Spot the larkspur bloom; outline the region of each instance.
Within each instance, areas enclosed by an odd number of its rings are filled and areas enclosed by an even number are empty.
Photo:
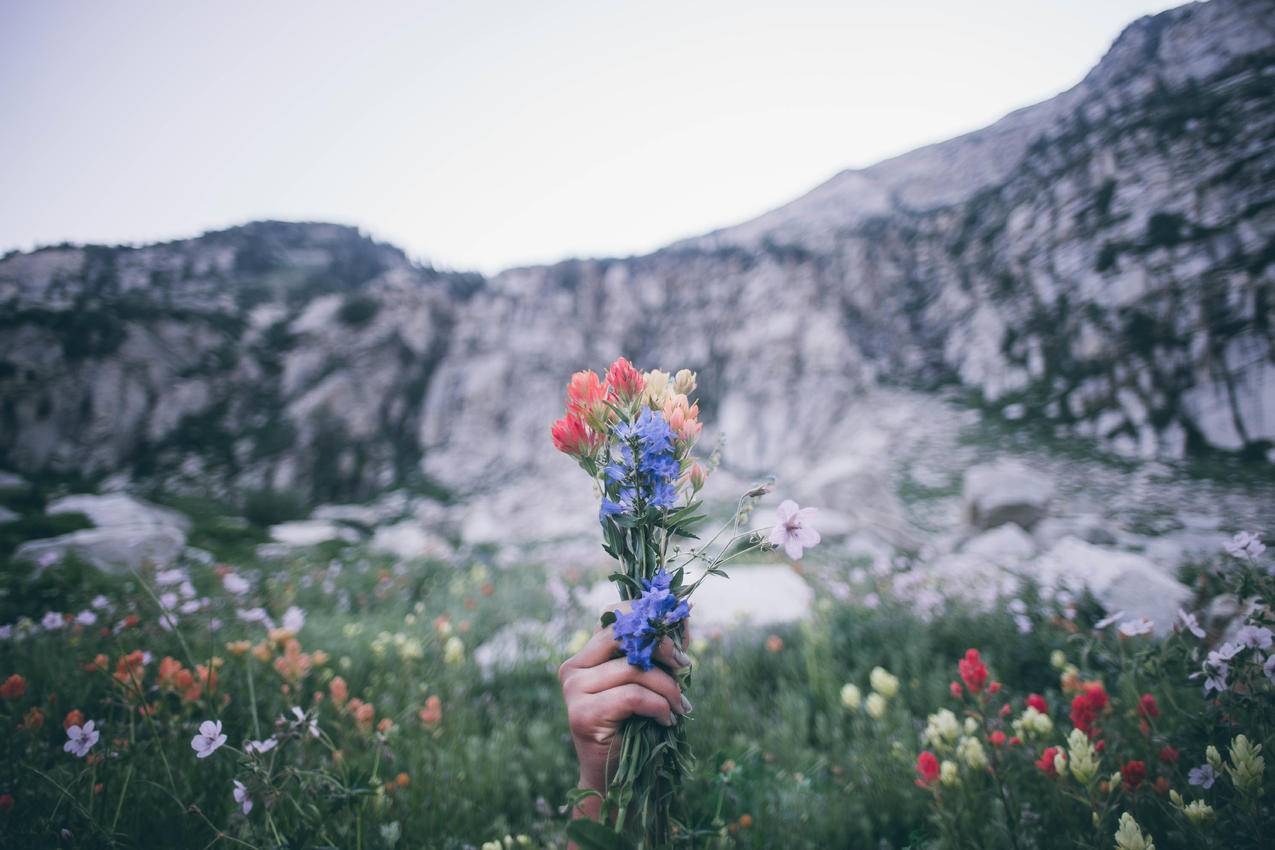
[[[1205,632],[1198,622],[1196,615],[1179,608],[1177,614],[1179,626],[1188,631],[1196,637],[1202,639],[1205,637]]]
[[[64,751],[71,753],[77,757],[84,758],[100,738],[100,732],[95,727],[95,721],[90,720],[81,725],[71,725],[66,730],[68,739],[64,744]]]
[[[651,656],[658,642],[689,615],[689,606],[686,601],[678,599],[671,587],[672,576],[661,568],[652,579],[642,581],[643,593],[633,601],[630,610],[626,613],[615,611],[616,620],[613,626],[613,633],[629,663],[647,670],[652,668]]]
[[[250,812],[253,806],[253,801],[246,787],[241,781],[237,779],[233,781],[234,788],[232,793],[235,800],[242,808],[243,813],[246,815]]]
[[[769,543],[777,548],[782,547],[790,559],[799,560],[802,556],[804,549],[813,547],[821,541],[820,533],[809,525],[816,512],[814,508],[800,508],[795,501],[789,499],[782,501],[776,510],[776,521],[768,539]]]
[[[618,445],[604,471],[607,482],[617,488],[617,499],[604,497],[600,509],[600,518],[622,514],[635,514],[645,507],[673,508],[677,497],[676,483],[680,474],[680,467],[675,455],[674,434],[663,417],[646,408],[633,423],[618,423],[612,430]]]
[[[1254,559],[1261,555],[1267,549],[1262,542],[1260,534],[1251,532],[1239,532],[1224,544],[1225,551],[1233,557]]]
[[[222,725],[220,721],[205,721],[200,724],[199,733],[191,739],[191,747],[195,752],[198,759],[206,758],[226,743],[227,735],[222,732]]]
[[[1211,764],[1206,763],[1191,769],[1188,774],[1188,781],[1190,785],[1201,787],[1207,790],[1212,787],[1216,779],[1216,772]]]

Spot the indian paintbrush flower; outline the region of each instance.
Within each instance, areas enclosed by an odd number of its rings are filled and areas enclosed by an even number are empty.
[[[1120,816],[1117,831],[1114,836],[1117,850],[1155,850],[1155,846],[1150,837],[1143,834],[1139,826],[1130,813],[1126,812]]]
[[[1251,742],[1246,735],[1240,734],[1231,741],[1228,754],[1231,762],[1225,767],[1237,790],[1247,796],[1254,796],[1260,791],[1264,770],[1264,759],[1261,754],[1262,746]]]

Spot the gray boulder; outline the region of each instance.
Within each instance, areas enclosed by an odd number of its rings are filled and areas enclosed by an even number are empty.
[[[71,554],[108,573],[119,574],[148,565],[161,569],[172,565],[183,551],[186,536],[180,529],[161,525],[129,525],[113,527],[86,529],[51,538],[28,541],[19,546],[14,555],[16,559],[32,561],[44,568]]]
[[[1043,518],[1053,493],[1053,483],[1049,478],[1016,461],[1004,460],[993,463],[976,465],[967,470],[964,477],[963,496],[966,514],[971,525],[977,528],[990,529],[1011,522],[1029,530]]]

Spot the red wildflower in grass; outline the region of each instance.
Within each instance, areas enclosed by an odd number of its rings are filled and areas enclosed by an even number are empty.
[[[1163,795],[1167,794],[1170,789],[1170,783],[1166,776],[1158,776],[1154,784],[1154,789],[1157,794]]]
[[[574,414],[568,414],[555,422],[551,428],[551,435],[555,448],[564,453],[575,456],[592,455],[601,444],[604,438],[603,434],[594,431],[584,421]]]
[[[1092,739],[1097,729],[1096,722],[1108,703],[1108,696],[1102,684],[1097,682],[1084,683],[1080,693],[1073,699],[1070,717],[1074,726],[1084,732]]]
[[[16,673],[9,676],[0,686],[0,699],[9,700],[15,700],[21,698],[26,692],[26,680],[19,674]]]
[[[1094,748],[1096,752],[1100,753],[1105,750],[1105,741],[1100,739],[1094,742]]]
[[[989,741],[993,746],[1000,747],[1006,742],[1006,736],[1004,732],[1000,730],[994,730],[989,736]]]
[[[1140,760],[1132,760],[1121,766],[1121,774],[1123,778],[1126,789],[1131,790],[1135,789],[1145,780],[1147,773],[1145,762]]]
[[[423,724],[427,726],[434,726],[441,722],[442,716],[442,712],[441,699],[436,695],[431,695],[426,701],[424,708],[419,712],[419,716]]]
[[[1020,737],[1014,736],[1009,739],[1009,744],[1012,746],[1016,746],[1021,745],[1022,741]]]
[[[606,382],[608,386],[610,399],[623,404],[640,394],[644,387],[644,380],[642,376],[625,357],[620,357],[608,368]]]
[[[1158,755],[1160,761],[1170,764],[1175,764],[1179,759],[1179,751],[1170,745],[1165,745],[1160,751]]]
[[[348,699],[349,695],[348,686],[345,680],[340,676],[335,676],[329,683],[329,690],[333,703],[339,707],[343,706]]]
[[[932,752],[924,751],[917,757],[916,770],[918,778],[915,782],[919,787],[926,788],[933,786],[939,780],[940,772],[940,766],[937,758]]]
[[[136,650],[131,653],[119,657],[113,677],[122,684],[129,685],[140,685],[143,677],[144,655],[142,651]]]
[[[1026,697],[1026,705],[1034,709],[1043,714],[1048,714],[1048,706],[1046,701],[1042,695],[1034,693]]]
[[[1007,704],[1003,705],[999,711],[999,715],[1003,718],[1007,717],[1011,714],[1012,710],[1011,704]]]
[[[960,683],[956,681],[952,681],[950,684],[950,691],[953,697],[957,699],[963,699],[964,691]]]
[[[988,687],[988,692],[991,694],[996,694],[1000,692],[1002,685],[999,681],[992,681]]]
[[[972,648],[967,650],[965,657],[958,662],[959,673],[962,680],[971,693],[976,694],[982,691],[988,677],[988,670],[981,660],[979,650]]]
[[[22,726],[25,730],[33,732],[39,729],[43,726],[45,718],[44,714],[40,708],[32,706],[26,713],[23,720]]]
[[[1160,713],[1156,699],[1152,694],[1146,693],[1140,697],[1137,710],[1140,717],[1144,719],[1152,719],[1158,717]]]
[[[6,793],[4,794],[0,794],[0,811],[10,811],[14,806],[15,802],[14,797],[10,794]]]
[[[85,722],[85,715],[78,709],[74,709],[66,714],[63,723],[64,729],[68,729],[72,726],[83,726]]]
[[[1056,756],[1060,753],[1059,748],[1051,746],[1046,748],[1039,759],[1035,761],[1035,766],[1048,776],[1053,777],[1057,776],[1055,761]]]

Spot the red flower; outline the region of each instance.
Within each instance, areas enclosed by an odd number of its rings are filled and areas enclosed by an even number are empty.
[[[26,693],[26,680],[19,674],[16,673],[9,676],[0,686],[0,699],[9,700],[15,700],[20,698]]]
[[[1017,736],[1014,736],[1009,739],[1009,744],[1012,746],[1017,746],[1022,744],[1021,738]]]
[[[1007,717],[1011,714],[1012,708],[1010,704],[1006,703],[1007,704],[1003,705],[999,711],[999,714],[1002,718]]]
[[[992,745],[998,747],[1002,746],[1005,743],[1006,737],[1004,732],[1000,730],[996,730],[989,734],[989,740]]]
[[[603,436],[586,425],[584,421],[574,414],[568,414],[555,422],[550,431],[555,448],[564,453],[577,456],[590,455],[600,446]]]
[[[992,681],[988,687],[989,694],[996,694],[1000,692],[1002,685],[999,681]]]
[[[1160,761],[1170,764],[1175,764],[1179,759],[1179,751],[1170,745],[1165,745],[1160,751],[1158,756]]]
[[[940,772],[940,766],[937,758],[932,752],[924,751],[917,757],[916,770],[919,777],[915,783],[920,787],[929,787],[939,780]]]
[[[1147,773],[1145,762],[1138,760],[1131,760],[1121,767],[1121,772],[1126,789],[1131,790],[1135,789],[1145,780]]]
[[[605,411],[604,402],[607,397],[609,388],[601,381],[596,373],[591,371],[575,372],[567,388],[567,411],[587,420],[591,415]]]
[[[982,691],[988,677],[988,672],[980,657],[980,652],[976,649],[972,648],[967,650],[965,657],[958,662],[958,667],[961,678],[970,692],[976,694]]]
[[[82,711],[78,709],[74,709],[66,714],[63,724],[65,730],[74,725],[79,726],[83,726],[85,722],[85,717]]]
[[[1140,717],[1144,719],[1150,719],[1158,717],[1160,713],[1156,699],[1152,694],[1146,693],[1140,697],[1137,710]]]
[[[964,692],[960,683],[956,681],[952,681],[950,684],[950,691],[953,697],[957,699],[963,699]]]
[[[1048,714],[1048,706],[1046,701],[1042,695],[1034,693],[1026,697],[1026,705],[1034,709],[1043,714]]]
[[[1035,765],[1044,773],[1052,778],[1057,775],[1055,764],[1055,758],[1060,751],[1058,747],[1046,747],[1039,759],[1035,761]]]
[[[1097,682],[1085,683],[1081,692],[1073,699],[1070,717],[1073,725],[1091,737],[1096,733],[1096,721],[1108,704],[1108,696],[1102,684]]]
[[[625,357],[620,357],[608,368],[606,382],[609,387],[609,395],[612,400],[623,404],[637,396],[644,387],[644,380],[642,376]]]
[[[14,798],[11,794],[6,793],[4,794],[0,794],[0,810],[7,811],[12,809],[15,803]]]

